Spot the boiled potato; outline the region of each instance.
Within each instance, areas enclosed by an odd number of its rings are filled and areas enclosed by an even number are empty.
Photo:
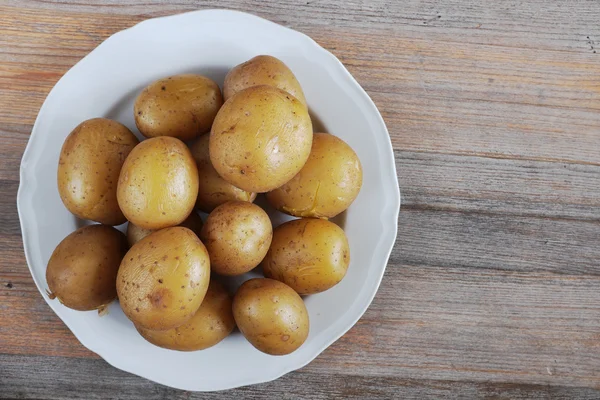
[[[212,127],[209,145],[210,158],[216,172],[228,182],[244,190],[252,192],[267,192],[284,184],[298,173],[308,158],[312,142],[312,124],[306,108],[295,98],[285,91],[265,85],[251,87],[237,93],[227,101],[219,111]]]
[[[306,106],[306,101],[301,87],[298,81],[290,69],[280,60],[272,56],[266,55],[259,55],[237,66],[230,70],[225,79],[223,90],[225,101],[236,93],[249,87],[260,85],[267,85],[279,88],[291,94]]]
[[[202,135],[191,147],[191,152],[197,164],[199,177],[199,191],[196,203],[196,208],[205,213],[210,213],[216,207],[228,201],[238,200],[243,201],[253,202],[256,197],[256,193],[244,191],[229,183],[220,177],[210,161],[209,150],[209,135]]]
[[[129,222],[127,226],[126,234],[129,246],[132,246],[139,241],[150,234],[156,231],[156,230],[142,228],[130,222]]]
[[[127,227],[126,235],[130,246],[132,246],[139,241],[156,230],[153,230],[142,228],[130,222]],[[188,218],[179,225],[187,228],[191,230],[198,236],[199,236],[203,223],[201,218],[194,210],[188,217]]]
[[[133,149],[123,165],[119,178],[117,190],[117,195],[119,206],[129,221],[140,227],[153,230],[180,224],[189,216],[194,207],[198,191],[198,172],[195,161],[186,145],[178,139],[170,137],[158,137],[143,141]]]
[[[326,133],[315,133],[313,139],[312,148],[309,158],[298,174],[282,186],[270,192],[266,195],[267,200],[274,208],[294,216],[303,217],[331,218],[346,210],[356,198],[362,186],[362,169],[361,164],[355,152],[341,139]]]
[[[80,228],[63,239],[53,252],[47,265],[46,276],[50,299],[57,298],[61,303],[70,308],[82,311],[101,309],[111,302],[116,298],[116,278],[120,263],[127,250],[127,242],[125,236],[115,228],[104,225],[91,225]]]
[[[152,344],[169,349],[183,351],[192,351],[205,349],[214,346],[230,334],[235,327],[235,323],[232,312],[232,299],[223,285],[217,281],[211,279],[205,298],[197,311],[189,321],[178,327],[168,330],[158,331],[148,330],[140,327],[136,327],[139,333]]]
[[[268,250],[272,239],[272,224],[266,212],[256,205],[248,202],[238,201],[224,203],[217,207],[208,217],[201,231],[200,237],[207,248],[211,261],[211,269],[215,272],[222,275],[239,275],[249,271],[257,266],[264,257]]]
[[[350,254],[348,242],[344,231],[335,224],[327,220],[313,219],[297,219],[285,223],[279,226],[274,230],[272,244],[262,264],[265,277],[275,279],[286,284],[302,295],[318,293],[326,290],[336,285],[343,279],[349,266]]]
[[[136,125],[142,134],[147,137],[170,136],[186,141],[194,138],[209,131],[217,112],[223,103],[223,100],[219,86],[209,78],[200,75],[190,74],[183,74],[157,80],[144,89],[137,98],[134,105],[134,113]]]
[[[191,230],[183,227],[171,227],[154,232],[137,242],[126,254],[120,266],[117,278],[117,291],[120,303],[125,315],[139,327],[152,330],[168,330],[184,324],[196,313],[206,294],[210,277],[210,263],[208,254],[203,244]]]
[[[118,122],[102,118],[94,118],[81,123],[68,135],[62,147],[58,168],[58,188],[61,199],[69,211],[80,218],[94,221],[109,225],[121,225],[126,220],[117,203],[117,182],[121,168],[130,151],[138,144],[138,140],[128,128]]]
[[[290,287],[278,281],[265,278],[255,278],[244,282],[240,287],[234,297],[233,304],[233,314],[237,325],[242,333],[251,344],[259,350],[270,355],[284,355],[293,352],[303,344],[309,334],[309,320],[307,310],[301,297]]]

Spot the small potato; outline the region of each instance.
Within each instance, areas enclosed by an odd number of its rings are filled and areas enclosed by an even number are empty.
[[[171,136],[186,141],[194,138],[209,131],[216,115],[223,102],[223,100],[219,86],[209,78],[200,75],[190,74],[183,74],[157,80],[144,89],[137,98],[134,105],[134,115],[136,124],[141,133],[146,137]]]
[[[256,193],[244,191],[229,183],[220,177],[210,161],[209,150],[209,139],[210,135],[202,135],[191,147],[191,152],[197,164],[199,177],[199,191],[196,203],[196,208],[205,213],[210,213],[216,207],[228,201],[233,201],[237,200],[242,201],[253,202],[256,197]]]
[[[123,165],[119,178],[117,190],[117,195],[119,206],[129,221],[142,228],[154,230],[177,225],[184,221],[190,214],[194,207],[198,191],[198,171],[194,160],[187,146],[178,139],[170,137],[158,137],[143,141],[133,149]]]
[[[128,224],[126,234],[129,245],[132,246],[136,243],[156,230],[153,230],[142,228],[130,222]],[[191,230],[199,237],[203,224],[201,217],[194,210],[188,217],[188,218],[179,225],[187,228]]]
[[[251,87],[235,94],[222,107],[216,117],[212,128],[209,145],[210,159],[216,171],[223,179],[237,187],[250,192],[267,192],[282,185],[294,177],[300,170],[308,158],[312,142],[312,124],[306,108],[295,98],[285,91],[265,85]]]
[[[268,250],[272,240],[272,224],[266,212],[257,205],[241,201],[234,201],[220,205],[209,215],[201,231],[200,237],[205,244],[210,256],[212,270],[218,274],[231,276],[243,274],[253,269],[261,262]]]
[[[140,327],[136,327],[139,333],[147,340],[154,345],[172,350],[185,351],[191,351],[202,350],[214,346],[230,334],[235,327],[235,323],[232,312],[232,299],[223,285],[219,281],[211,280],[205,297],[198,310],[189,321],[178,327],[169,330],[161,331],[148,330]]]
[[[268,193],[266,197],[268,201],[274,208],[291,215],[301,217],[332,218],[347,209],[356,198],[362,186],[362,169],[361,164],[355,152],[342,140],[335,136],[325,133],[315,133],[313,139],[312,148],[309,158],[298,174],[282,186]]]
[[[142,228],[130,222],[129,222],[127,226],[126,234],[128,242],[130,247],[145,237],[156,231],[154,230]]]
[[[57,298],[64,305],[74,310],[87,311],[103,308],[116,298],[116,278],[120,263],[127,250],[127,242],[125,236],[115,228],[104,225],[89,225],[81,228],[70,234],[56,247],[49,260],[46,272],[46,276],[50,299]]]
[[[171,227],[152,233],[135,244],[124,257],[117,276],[117,291],[122,309],[126,316],[133,321],[136,326],[152,330],[168,330],[184,324],[195,314],[203,300],[209,284],[210,274],[210,263],[208,254],[203,244],[191,230],[183,227]]]
[[[290,287],[278,281],[264,278],[255,278],[244,282],[240,287],[234,297],[233,304],[233,314],[237,325],[242,333],[251,344],[260,351],[272,355],[283,355],[291,353],[300,347],[307,338],[309,331],[309,322],[308,313],[302,298]]]
[[[117,182],[122,165],[130,152],[139,142],[132,132],[126,127],[118,122],[102,118],[94,118],[81,123],[68,135],[62,147],[58,168],[58,188],[61,199],[69,211],[80,218],[94,221],[109,225],[120,225],[126,221],[125,217],[118,206],[117,197]]]
[[[299,100],[302,104],[306,105],[306,101],[301,86],[292,71],[280,60],[274,57],[267,55],[259,55],[237,66],[230,70],[225,79],[224,86],[224,97],[226,101],[236,93],[249,87],[260,85],[267,85],[275,87],[285,91],[291,94]]]
[[[275,279],[288,285],[301,295],[306,295],[322,292],[338,284],[346,274],[350,260],[350,254],[349,245],[344,231],[339,227],[330,221],[317,219],[300,219],[287,222],[279,226],[274,230],[272,244],[262,264],[265,277]]]

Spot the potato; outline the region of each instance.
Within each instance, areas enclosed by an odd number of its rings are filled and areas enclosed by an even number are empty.
[[[208,132],[219,109],[223,105],[223,100],[219,86],[209,78],[200,75],[190,74],[183,74],[157,80],[144,89],[137,98],[134,105],[134,115],[136,124],[141,133],[146,137],[171,136],[186,141]]]
[[[267,192],[284,184],[298,173],[308,158],[312,142],[312,124],[306,108],[295,98],[283,90],[264,85],[249,88],[237,93],[227,101],[219,111],[212,127],[209,145],[210,158],[216,172],[228,182],[244,190],[252,192]]]
[[[126,233],[128,242],[131,247],[140,240],[147,236],[156,230],[153,230],[142,228],[130,222],[128,224]],[[203,223],[201,218],[194,210],[188,217],[188,218],[179,225],[187,228],[191,230],[198,236],[199,236]]]
[[[301,87],[298,81],[290,69],[280,60],[274,57],[267,55],[259,55],[237,66],[230,70],[225,79],[224,86],[224,97],[226,101],[236,93],[249,87],[260,85],[267,85],[275,87],[285,91],[291,94],[299,100],[302,104],[306,105],[306,101]]]
[[[194,207],[198,191],[198,171],[194,160],[187,146],[178,139],[170,137],[158,137],[143,141],[135,147],[125,161],[119,177],[117,192],[117,197],[120,208],[129,221],[138,226],[147,229],[159,229],[180,224],[189,216]]]
[[[293,352],[303,344],[309,334],[309,324],[308,313],[301,297],[290,287],[278,281],[265,278],[255,278],[247,281],[242,284],[235,295],[233,301],[233,314],[237,325],[242,333],[251,344],[259,350],[270,355],[284,355]]]
[[[117,203],[117,182],[123,163],[130,152],[139,141],[129,129],[118,122],[102,118],[94,118],[81,123],[69,134],[64,143],[60,155],[57,177],[59,194],[66,208],[77,217],[94,221],[109,225],[123,224],[126,220]]]
[[[309,158],[298,174],[282,186],[266,194],[266,198],[273,207],[281,211],[294,216],[303,217],[331,218],[346,210],[356,198],[362,186],[362,169],[361,164],[355,152],[341,139],[326,133],[315,133],[313,139],[312,148]]]
[[[125,236],[115,228],[104,225],[91,225],[80,228],[63,239],[53,252],[47,265],[46,278],[51,299],[58,298],[62,304],[72,309],[83,311],[102,309],[116,298],[116,278],[120,263],[127,250],[127,242]]]
[[[126,236],[130,247],[145,237],[157,230],[154,230],[142,228],[130,222],[127,224]]]
[[[210,213],[216,207],[228,201],[233,201],[238,200],[242,201],[253,202],[256,197],[256,193],[245,191],[234,186],[220,177],[210,161],[209,150],[209,135],[202,135],[191,147],[191,151],[193,156],[196,161],[199,175],[199,191],[196,203],[196,208],[205,213]]]
[[[262,264],[265,277],[275,279],[288,285],[301,295],[318,293],[326,290],[338,284],[344,277],[348,268],[350,260],[350,252],[346,235],[342,229],[330,221],[317,219],[300,219],[287,222],[274,229],[272,244]]]
[[[206,246],[211,260],[211,270],[219,274],[231,276],[245,273],[256,267],[264,257],[268,250],[272,239],[272,224],[266,212],[256,205],[251,203],[240,201],[233,201],[218,206],[208,217],[201,231],[200,237]]]
[[[125,315],[139,327],[152,330],[168,330],[184,324],[196,313],[206,294],[210,277],[210,261],[205,247],[195,234],[186,227],[171,227],[154,232],[139,241],[127,252],[120,266],[117,278],[117,291],[120,303]]]
[[[235,327],[235,323],[232,312],[232,299],[223,285],[219,281],[211,280],[205,298],[197,311],[189,321],[178,327],[169,330],[159,331],[148,330],[140,327],[136,327],[139,333],[147,340],[154,345],[172,350],[189,351],[202,350],[214,346],[230,334]]]

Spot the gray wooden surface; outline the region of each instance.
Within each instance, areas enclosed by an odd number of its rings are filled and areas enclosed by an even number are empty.
[[[600,2],[596,0],[481,1],[477,0],[335,1],[179,1],[175,2],[4,0],[0,2],[0,351],[0,398],[170,399],[207,398],[379,398],[600,399],[600,75]],[[225,7],[249,11],[308,34],[339,58],[374,99],[388,125],[395,153],[403,201],[398,238],[379,292],[370,308],[355,327],[305,368],[269,383],[213,394],[196,394],[172,390],[113,368],[81,346],[40,297],[25,264],[15,203],[20,159],[39,108],[54,83],[75,63],[108,36],[147,18],[201,8]]]

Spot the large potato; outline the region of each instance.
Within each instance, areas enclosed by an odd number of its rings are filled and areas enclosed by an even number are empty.
[[[117,181],[124,161],[132,149],[138,144],[138,140],[128,128],[118,122],[102,118],[96,118],[82,122],[69,134],[64,143],[60,155],[57,178],[59,194],[68,210],[80,218],[94,221],[109,225],[120,225],[126,220],[118,205],[117,198]]]
[[[133,149],[123,165],[119,178],[117,190],[117,195],[119,206],[129,221],[140,227],[153,230],[177,225],[184,221],[193,210],[198,192],[198,171],[194,160],[187,146],[178,139],[170,137],[158,137],[143,141]]]
[[[242,201],[226,202],[217,207],[208,217],[201,231],[200,237],[206,246],[210,256],[212,270],[218,274],[231,276],[242,274],[251,270],[259,264],[267,252],[271,243],[272,235],[272,224],[266,212],[257,205]]]
[[[279,88],[291,94],[306,106],[306,101],[301,86],[292,71],[280,60],[274,57],[267,55],[259,55],[237,66],[230,70],[225,79],[223,92],[226,101],[236,93],[249,87],[260,85],[267,85]]]
[[[52,254],[47,266],[46,275],[50,298],[58,298],[61,303],[70,308],[82,311],[101,309],[116,298],[116,278],[120,263],[127,250],[127,242],[125,236],[115,228],[104,225],[90,225],[79,229],[67,236],[56,248]]]
[[[256,197],[256,193],[245,191],[234,186],[220,177],[210,161],[209,148],[209,135],[202,135],[191,147],[191,151],[193,156],[196,161],[199,175],[199,190],[196,204],[196,208],[203,212],[210,213],[216,207],[228,201],[233,201],[237,200],[242,201],[253,202]]]
[[[209,147],[211,161],[218,174],[231,184],[244,190],[252,192],[264,192],[272,190],[284,184],[298,173],[308,158],[312,142],[312,124],[306,108],[295,98],[285,91],[272,87],[263,85],[249,88],[237,93],[225,102],[215,119],[211,132]]]
[[[309,324],[308,313],[301,297],[290,287],[278,281],[265,278],[255,278],[244,282],[235,294],[233,302],[233,314],[237,325],[244,336],[256,349],[271,355],[284,355],[293,352],[303,344],[309,334]]]
[[[196,313],[206,294],[210,277],[210,263],[208,254],[203,244],[191,230],[183,227],[171,227],[154,232],[138,242],[127,252],[120,266],[117,278],[117,291],[120,303],[125,315],[140,327],[152,330],[165,330],[174,328],[186,322]]]
[[[232,299],[223,285],[217,281],[211,279],[205,298],[197,311],[189,321],[178,327],[169,330],[159,331],[145,329],[140,327],[136,327],[139,333],[148,341],[160,347],[182,351],[193,351],[205,349],[214,346],[230,334],[235,327],[235,323],[232,312]]]
[[[262,264],[265,277],[275,279],[286,284],[302,295],[318,293],[326,290],[338,284],[346,274],[350,260],[350,252],[346,235],[342,229],[330,221],[317,219],[297,219],[285,223],[279,226],[274,230],[272,244]]]
[[[355,152],[341,139],[326,133],[315,133],[313,139],[312,148],[309,158],[298,174],[282,186],[266,194],[266,198],[272,206],[281,211],[299,217],[331,218],[347,209],[356,198],[362,186],[362,169],[361,164]]]
[[[142,228],[130,222],[129,221],[127,228],[126,234],[129,245],[132,246],[136,243],[156,230],[153,230]],[[194,210],[188,217],[188,218],[178,225],[185,227],[191,230],[199,237],[203,224],[201,217]]]
[[[212,80],[204,76],[192,74],[183,74],[157,80],[144,89],[137,98],[134,105],[134,113],[136,125],[142,134],[147,137],[170,136],[184,140],[189,140],[209,131],[216,115],[223,102],[223,100],[219,86]]]

